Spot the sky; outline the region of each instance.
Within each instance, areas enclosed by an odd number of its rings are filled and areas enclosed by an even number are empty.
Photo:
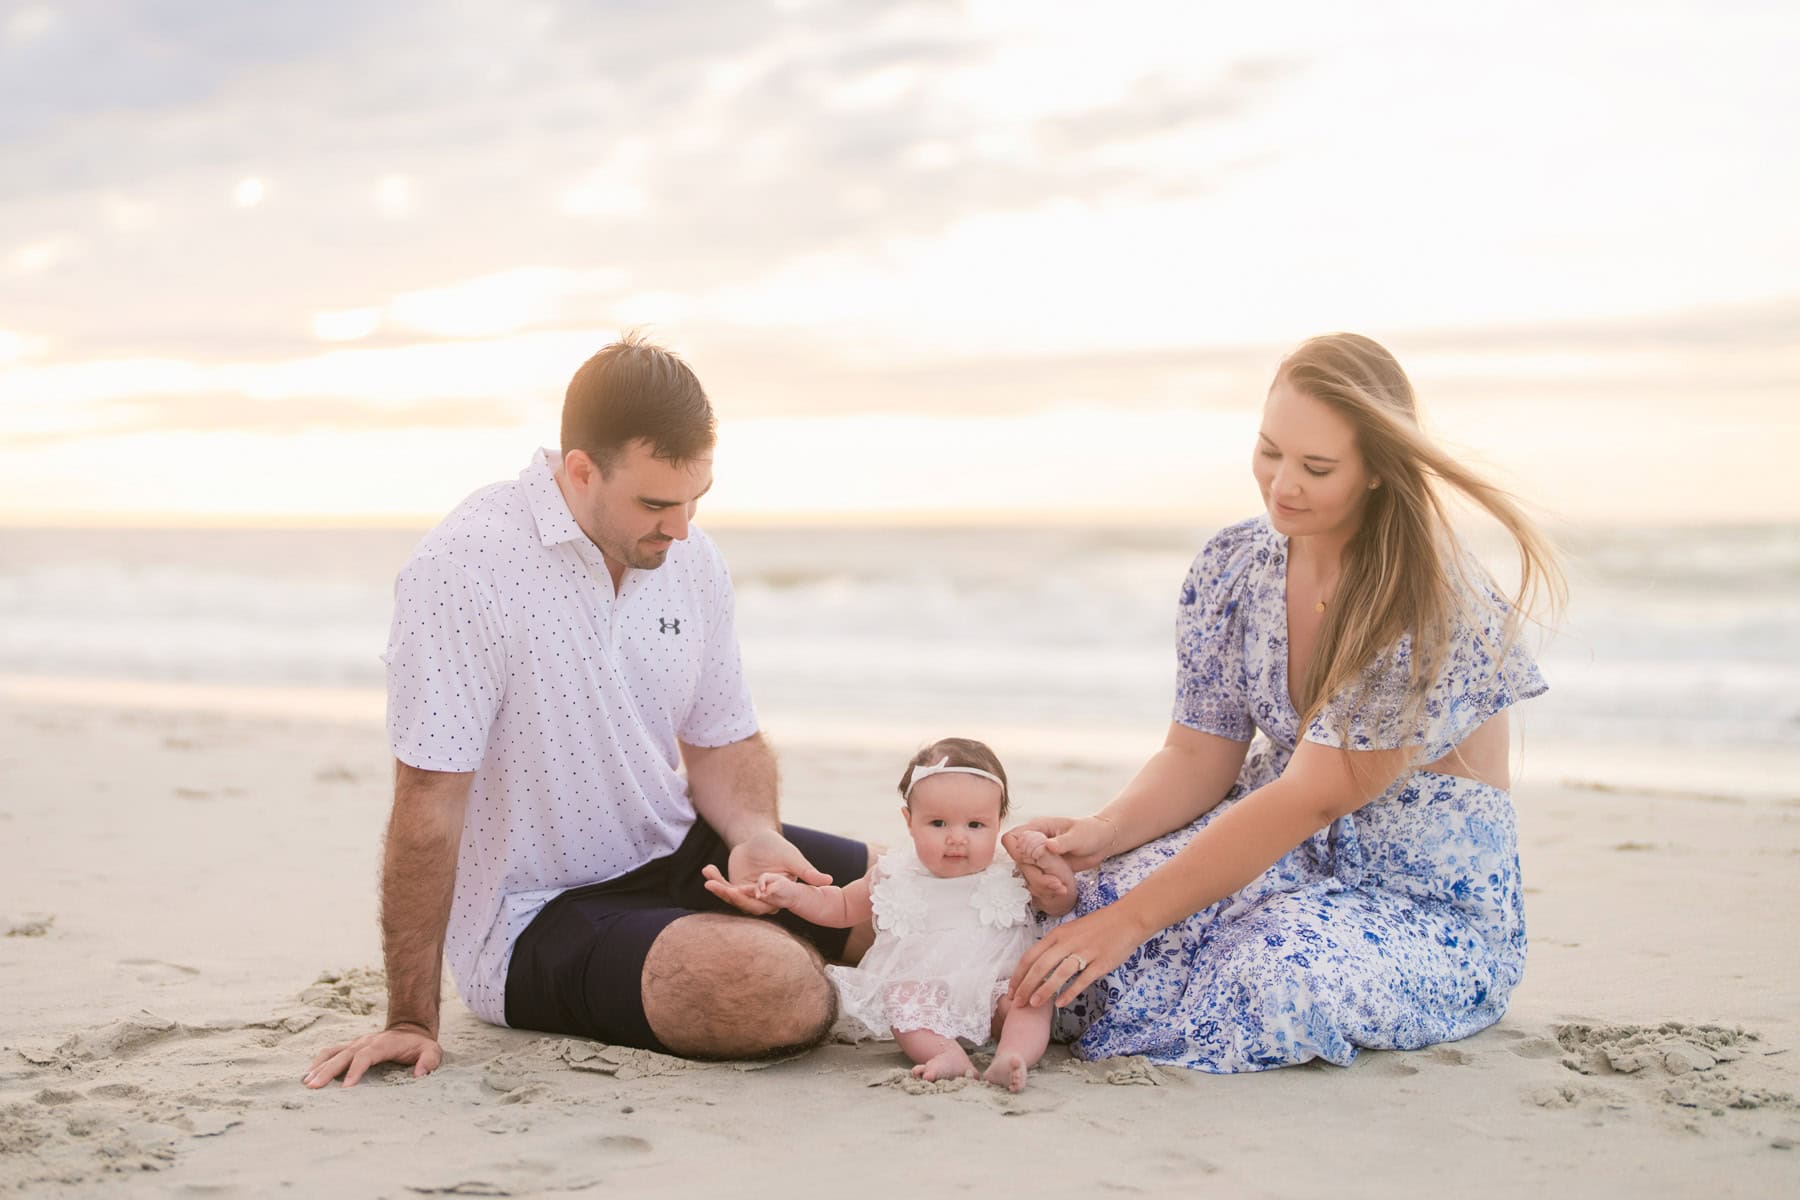
[[[1800,300],[1799,9],[1790,3],[1359,4],[655,2],[651,3],[0,2],[0,525],[418,523],[554,443],[562,391],[576,366],[621,329],[638,327],[694,364],[722,421],[710,518],[740,521],[985,520],[1177,522],[1256,509],[1248,458],[1269,376],[1285,351],[1312,333],[1351,329],[1387,343],[1414,377],[1429,428],[1555,521],[1616,523],[1800,521]]]

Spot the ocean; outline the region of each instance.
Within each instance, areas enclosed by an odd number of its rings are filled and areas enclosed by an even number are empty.
[[[986,737],[998,746],[1132,759],[1153,750],[1168,719],[1175,595],[1207,528],[720,528],[710,531],[729,559],[738,591],[739,635],[764,726],[779,743],[824,742],[890,747],[901,757],[917,742],[952,731]],[[1630,786],[1710,794],[1800,796],[1800,525],[1574,531],[1561,535],[1572,598],[1562,626],[1541,643],[1540,661],[1553,690],[1520,710],[1524,776],[1597,787]],[[0,530],[0,676],[140,696],[175,687],[183,697],[287,696],[297,711],[343,706],[363,720],[378,712],[392,579],[422,530],[9,530]]]

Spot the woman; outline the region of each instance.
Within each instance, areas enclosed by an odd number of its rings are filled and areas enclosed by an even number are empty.
[[[1267,399],[1252,463],[1267,514],[1221,531],[1198,556],[1182,592],[1178,616],[1178,689],[1168,740],[1115,799],[1087,819],[1048,818],[1022,827],[1050,836],[1041,848],[1080,872],[1075,915],[1028,950],[1012,980],[1017,1001],[1062,1006],[1057,1027],[1085,1058],[1131,1053],[1212,1072],[1259,1070],[1320,1058],[1346,1066],[1359,1048],[1412,1048],[1467,1036],[1498,1020],[1523,969],[1525,938],[1509,781],[1507,708],[1546,689],[1517,636],[1520,615],[1540,592],[1559,602],[1563,585],[1545,542],[1511,501],[1437,448],[1418,428],[1412,386],[1393,356],[1368,338],[1340,333],[1307,341],[1281,364]],[[1514,538],[1521,566],[1519,592],[1503,598],[1453,535],[1445,511],[1445,484],[1492,515]],[[1053,903],[1060,884],[1026,861],[1026,878]]]

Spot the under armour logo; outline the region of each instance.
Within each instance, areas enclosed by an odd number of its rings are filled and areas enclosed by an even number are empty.
[[[680,631],[680,619],[659,618],[659,631],[666,633],[672,632],[679,635]]]

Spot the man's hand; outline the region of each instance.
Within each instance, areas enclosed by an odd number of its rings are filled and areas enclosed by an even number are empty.
[[[765,873],[776,873],[817,887],[832,884],[832,877],[814,868],[791,842],[774,830],[764,830],[752,835],[732,848],[728,860],[728,875],[723,875],[710,864],[703,868],[706,889],[729,904],[748,915],[765,915],[775,910],[774,906],[756,899],[757,884]]]
[[[439,1067],[444,1056],[435,1035],[439,1009],[443,943],[454,890],[458,849],[473,774],[431,772],[397,761],[394,803],[383,854],[381,924],[388,993],[388,1028],[323,1050],[315,1057],[302,1081],[316,1090],[343,1074],[345,1086],[354,1086],[373,1065],[389,1061],[412,1065],[415,1079]]]
[[[316,1056],[303,1080],[305,1086],[315,1089],[322,1088],[342,1074],[344,1087],[354,1086],[371,1067],[386,1061],[413,1065],[413,1078],[422,1078],[441,1065],[443,1057],[441,1047],[435,1038],[413,1027],[397,1027],[362,1036],[351,1042],[327,1047]]]

